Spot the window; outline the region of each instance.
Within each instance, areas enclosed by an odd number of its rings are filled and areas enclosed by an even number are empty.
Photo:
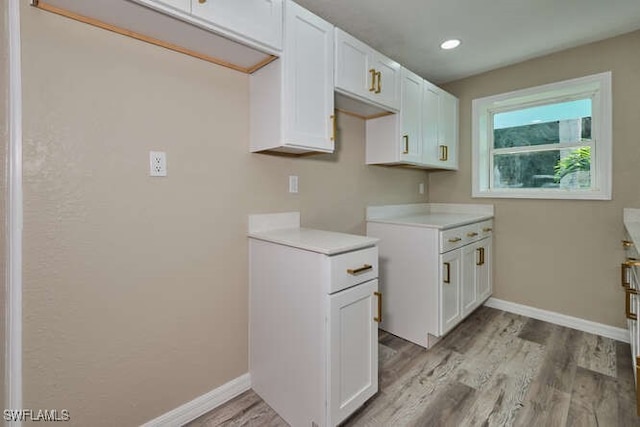
[[[473,118],[472,138],[473,148],[473,197],[545,198],[550,199],[592,199],[611,200],[611,72],[590,76],[473,100],[472,106]]]

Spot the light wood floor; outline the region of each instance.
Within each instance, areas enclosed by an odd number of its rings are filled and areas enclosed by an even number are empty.
[[[429,351],[399,338],[381,331],[379,342],[380,392],[343,424],[350,426],[601,426],[607,427],[640,426],[640,418],[636,416],[634,383],[629,345],[624,343],[485,307],[481,307]],[[285,422],[251,390],[192,422],[187,426],[287,426]]]

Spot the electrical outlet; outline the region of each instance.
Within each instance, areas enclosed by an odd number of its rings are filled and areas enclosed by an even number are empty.
[[[289,176],[289,193],[298,193],[298,176]]]
[[[424,188],[424,183],[422,182],[420,183],[419,184],[419,194],[424,194],[425,189]]]
[[[166,153],[162,152],[150,151],[150,176],[157,177],[167,176],[167,172]]]

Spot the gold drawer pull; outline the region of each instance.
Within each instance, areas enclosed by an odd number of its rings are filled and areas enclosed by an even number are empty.
[[[476,264],[478,266],[484,265],[485,263],[485,248],[483,247],[482,247],[475,249],[477,250],[479,255],[479,259]]]
[[[448,242],[453,243],[454,243],[458,242],[462,240],[462,238],[458,237],[454,237],[456,238],[452,238],[448,239]]]
[[[630,287],[630,283],[628,277],[628,271],[630,267],[626,263],[622,263],[621,266],[621,285],[626,288]]]
[[[627,288],[626,290],[625,288],[625,310],[626,318],[630,320],[637,320],[637,315],[636,313],[632,313],[631,308],[631,295],[636,295],[639,293],[634,289]]]
[[[450,264],[449,262],[445,262],[444,264],[446,273],[446,278],[443,279],[443,282],[447,284],[450,283]]]
[[[369,73],[371,73],[371,85],[369,89],[370,92],[374,92],[376,89],[375,85],[376,79],[376,70],[372,68],[372,69],[369,70]]]
[[[494,230],[490,227],[485,227],[487,228],[483,228],[482,231],[486,233],[491,232]]]
[[[366,264],[362,265],[364,266],[354,269],[347,269],[347,273],[352,275],[356,275],[365,271],[371,270],[373,268],[372,265]]]
[[[403,142],[404,146],[402,154],[408,154],[409,152],[409,136],[407,135],[405,135],[401,138],[403,138]]]
[[[374,317],[373,320],[378,323],[382,323],[382,293],[377,291],[373,294],[377,297],[378,301],[378,305],[377,309],[378,313],[377,312],[377,317]]]
[[[202,4],[206,3],[207,0],[198,0],[200,4]]]
[[[640,260],[637,260],[633,258],[627,258],[626,262],[624,263],[629,267],[639,267],[640,265]]]
[[[468,238],[469,237],[473,237],[478,236],[478,233],[476,232],[471,232],[467,233]]]
[[[440,156],[439,160],[442,161],[447,161],[448,159],[448,146],[444,145],[441,145],[439,146],[440,150]]]
[[[626,240],[622,240],[622,244],[624,248],[628,248],[634,246],[634,243],[631,241]]]

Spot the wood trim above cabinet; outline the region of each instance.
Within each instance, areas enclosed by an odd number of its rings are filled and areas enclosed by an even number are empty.
[[[47,2],[36,0],[31,0],[31,5],[41,10],[49,12],[125,36],[202,60],[247,74],[254,72],[275,60],[277,56],[262,52],[190,24],[181,22],[192,34],[196,35],[201,39],[208,37],[214,38],[221,42],[228,51],[237,45],[239,49],[246,50],[237,56],[242,57],[242,61],[235,61],[227,60],[186,47],[181,44],[174,43],[123,27],[117,23],[104,21],[98,17],[90,17],[67,8],[58,6],[52,3],[60,3],[60,0],[54,0]],[[129,7],[139,10],[147,16],[153,16],[161,20],[179,21],[178,19],[156,12],[134,3],[126,2],[115,2],[114,5],[125,4]]]

